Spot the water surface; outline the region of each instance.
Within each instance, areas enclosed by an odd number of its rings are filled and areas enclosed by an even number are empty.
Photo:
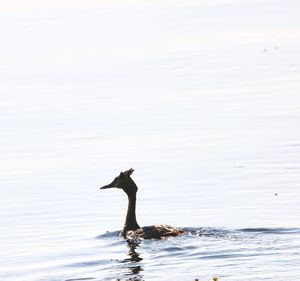
[[[134,278],[138,280],[211,280],[215,276],[222,280],[283,280],[300,278],[299,202],[300,198],[300,108],[299,5],[297,1],[225,1],[202,1],[146,3],[97,3],[79,4],[48,2],[43,6],[32,3],[28,5],[0,4],[0,86],[0,192],[1,280],[109,280]],[[193,230],[194,234],[160,241],[151,240],[129,245],[118,234],[123,224],[127,204],[125,195],[119,190],[99,191],[98,187],[108,183],[121,171],[135,167],[134,179],[139,187],[137,209],[138,222],[141,226],[164,223]]]

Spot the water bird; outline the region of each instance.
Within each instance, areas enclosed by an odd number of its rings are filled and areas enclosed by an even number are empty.
[[[120,173],[110,184],[100,187],[100,189],[118,188],[123,190],[127,194],[128,198],[128,207],[126,217],[125,224],[121,233],[125,239],[140,239],[138,238],[147,239],[159,239],[173,236],[178,236],[186,233],[186,231],[165,224],[161,225],[156,225],[150,226],[140,227],[136,219],[136,195],[138,188],[134,181],[132,180],[131,176],[134,170],[132,168],[128,170]]]

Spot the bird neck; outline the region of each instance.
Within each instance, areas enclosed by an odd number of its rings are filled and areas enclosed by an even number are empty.
[[[136,220],[136,192],[134,192],[126,195],[128,195],[128,207],[127,212],[126,219],[124,227],[124,231],[133,230],[139,229],[140,228]]]

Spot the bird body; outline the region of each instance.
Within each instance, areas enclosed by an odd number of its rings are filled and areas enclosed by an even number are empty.
[[[122,231],[122,236],[128,239],[136,239],[140,238],[145,239],[160,239],[170,237],[178,236],[185,233],[185,231],[180,229],[178,229],[169,225],[159,225],[147,226],[133,230],[128,230]]]
[[[111,183],[100,188],[100,189],[117,188],[121,189],[127,194],[128,198],[128,205],[125,223],[122,233],[122,236],[127,239],[140,239],[138,238],[147,239],[161,239],[167,237],[172,237],[180,235],[186,233],[184,230],[173,227],[169,225],[158,225],[142,227],[142,229],[138,224],[136,218],[136,194],[138,189],[134,181],[132,180],[131,175],[134,170],[130,169],[119,174]]]

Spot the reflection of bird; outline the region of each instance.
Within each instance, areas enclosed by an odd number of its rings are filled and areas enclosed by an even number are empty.
[[[128,269],[129,269],[131,274],[134,274],[135,276],[133,280],[140,281],[144,280],[143,279],[139,272],[143,271],[143,269],[139,263],[139,262],[143,260],[138,252],[136,252],[136,248],[139,247],[139,244],[137,240],[133,240],[129,239],[127,241],[127,246],[129,247],[129,251],[128,254],[129,258],[123,260],[123,262],[129,263],[128,265]],[[131,278],[128,280],[132,280]]]
[[[113,188],[113,187],[122,189],[126,193],[128,197],[128,206],[125,224],[122,233],[123,237],[131,239],[137,238],[141,238],[148,239],[154,238],[158,239],[171,236],[177,236],[186,232],[168,225],[160,225],[148,226],[141,228],[138,224],[136,220],[136,194],[138,189],[134,181],[130,177],[134,170],[130,169],[119,174],[111,183],[100,188],[100,189],[104,189]]]

